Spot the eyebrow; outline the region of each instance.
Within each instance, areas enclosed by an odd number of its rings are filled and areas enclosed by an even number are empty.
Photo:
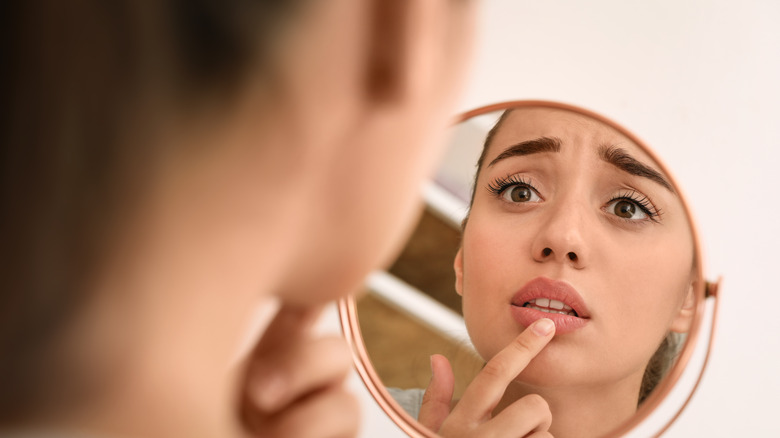
[[[537,153],[552,152],[559,152],[561,147],[561,140],[555,137],[542,137],[535,139],[521,142],[509,147],[505,150],[489,163],[488,167],[492,166],[500,161],[511,157],[528,155]]]
[[[624,149],[611,146],[604,145],[599,148],[599,155],[601,159],[623,171],[636,176],[647,178],[661,185],[673,193],[675,193],[670,183],[665,179],[661,173],[642,163],[634,158]]]

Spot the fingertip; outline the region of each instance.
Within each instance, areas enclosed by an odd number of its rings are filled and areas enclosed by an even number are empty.
[[[531,325],[532,332],[541,337],[545,337],[551,335],[555,330],[555,325],[553,321],[547,318],[543,318],[538,320]]]
[[[450,386],[454,385],[454,376],[448,360],[445,356],[438,354],[430,355],[432,377],[430,385],[439,386]]]
[[[438,354],[434,354],[430,356],[430,361],[431,371],[435,374],[437,369],[441,369],[449,362],[445,356]]]

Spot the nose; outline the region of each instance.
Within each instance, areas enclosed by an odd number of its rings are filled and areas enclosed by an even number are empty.
[[[543,224],[534,238],[531,249],[533,259],[540,263],[554,262],[568,265],[576,269],[583,269],[589,261],[589,256],[585,238],[586,216],[581,208],[573,205],[568,205],[550,210],[550,214],[542,218]]]

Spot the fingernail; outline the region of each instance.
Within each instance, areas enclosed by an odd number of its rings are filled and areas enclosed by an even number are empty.
[[[532,330],[536,335],[544,337],[552,333],[555,328],[555,326],[552,320],[545,318],[538,320],[531,326]]]
[[[265,410],[272,410],[276,408],[281,404],[287,388],[284,379],[278,375],[274,375],[272,376],[265,376],[255,387],[253,393],[253,398],[258,407]]]

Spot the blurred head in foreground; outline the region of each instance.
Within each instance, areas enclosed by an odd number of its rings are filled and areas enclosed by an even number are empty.
[[[33,423],[109,422],[143,408],[147,420],[135,427],[152,436],[156,422],[192,423],[192,430],[215,432],[232,417],[225,407],[234,395],[228,370],[254,305],[268,295],[296,305],[318,305],[354,290],[366,272],[390,261],[417,211],[416,189],[435,161],[462,74],[470,35],[471,7],[466,2],[369,0],[303,1],[215,1],[107,2],[21,2],[2,5],[2,147],[0,151],[0,227],[2,283],[0,309],[0,429]]]

